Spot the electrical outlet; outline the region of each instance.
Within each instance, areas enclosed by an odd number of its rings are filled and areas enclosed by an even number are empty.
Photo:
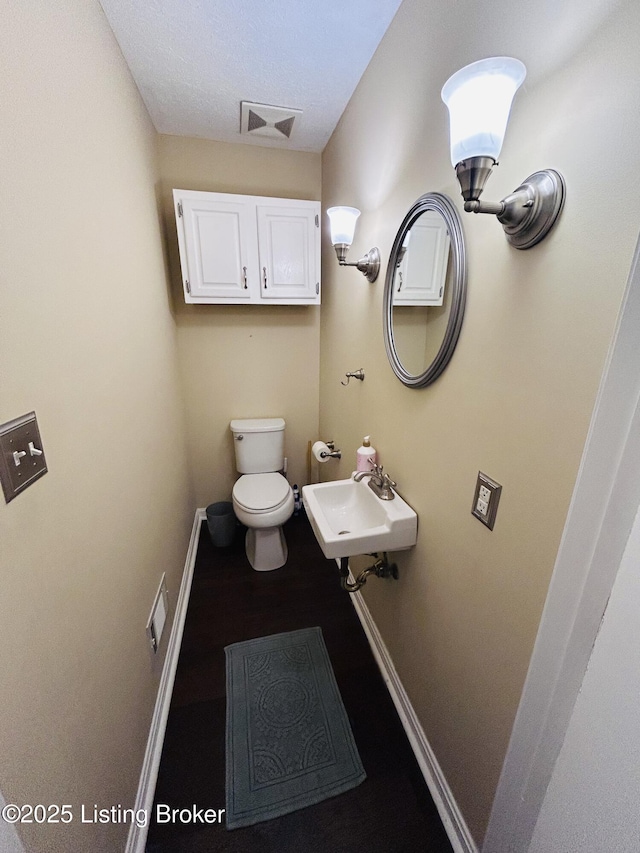
[[[502,487],[497,483],[479,471],[478,473],[471,513],[491,530],[493,529]]]

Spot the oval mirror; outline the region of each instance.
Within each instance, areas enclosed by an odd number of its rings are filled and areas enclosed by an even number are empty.
[[[462,324],[466,297],[466,256],[461,221],[456,208],[448,197],[439,193],[427,193],[419,198],[406,215],[395,237],[387,268],[384,296],[384,338],[388,359],[395,374],[406,386],[424,387],[436,380],[444,370],[453,355]]]

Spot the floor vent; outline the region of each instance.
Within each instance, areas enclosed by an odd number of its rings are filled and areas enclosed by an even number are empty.
[[[153,652],[157,653],[165,626],[168,609],[168,593],[165,574],[163,574],[146,627],[147,636]]]

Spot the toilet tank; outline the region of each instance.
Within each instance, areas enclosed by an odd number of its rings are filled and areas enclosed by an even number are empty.
[[[231,421],[230,427],[233,434],[236,464],[236,470],[242,474],[276,472],[282,470],[284,462],[284,437],[285,421],[281,418],[258,418],[254,419],[235,419]]]

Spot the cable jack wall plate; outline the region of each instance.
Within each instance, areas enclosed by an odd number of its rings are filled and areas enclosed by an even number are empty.
[[[495,522],[502,486],[481,472],[478,473],[471,513],[491,530],[493,529]]]

